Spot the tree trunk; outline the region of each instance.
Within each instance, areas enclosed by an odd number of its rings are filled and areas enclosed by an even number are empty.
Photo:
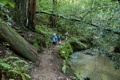
[[[15,14],[14,19],[17,24],[18,25],[22,27],[23,29],[27,27],[24,26],[27,26],[27,21],[28,17],[27,19],[28,13],[27,9],[28,11],[28,0],[15,0]]]
[[[36,11],[36,0],[15,0],[15,5],[16,3],[15,10],[16,11],[15,14],[14,19],[16,23],[22,27],[22,29],[26,28],[26,27],[30,29],[30,30],[34,30],[35,28],[35,17],[36,13],[35,15]]]
[[[29,29],[33,29],[34,31],[35,27],[35,21],[36,9],[36,0],[29,0],[28,7],[28,25]]]
[[[50,26],[52,27],[56,27],[56,17],[57,16],[53,15],[55,13],[56,9],[56,5],[57,1],[56,0],[52,0],[52,4],[53,2],[52,7],[53,5],[52,9],[52,13],[50,16],[50,22],[51,22]]]
[[[34,62],[38,61],[37,60],[37,49],[33,46],[30,44],[23,38],[14,30],[10,27],[6,27],[4,24],[0,24],[0,35],[3,39],[9,43],[11,49],[17,53],[18,54],[25,58]]]

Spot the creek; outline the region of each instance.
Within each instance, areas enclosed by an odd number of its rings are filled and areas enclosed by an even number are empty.
[[[103,55],[99,56],[101,55],[97,55],[97,53],[96,53],[91,50],[84,50],[79,52],[75,52],[70,56],[70,60],[72,63],[71,67],[75,73],[80,73],[80,76],[83,78],[87,77],[91,79],[89,80],[120,80],[120,68],[119,70],[115,70],[114,68],[113,61],[112,61],[107,57]]]

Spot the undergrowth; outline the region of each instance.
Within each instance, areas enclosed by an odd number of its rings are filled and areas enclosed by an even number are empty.
[[[7,51],[6,52],[6,56],[4,58],[0,60],[0,72],[1,70],[3,75],[4,74],[8,80],[26,80],[27,78],[31,78],[31,77],[27,72],[29,68],[29,66],[27,62],[26,61],[19,58],[11,55],[13,53],[11,53]]]
[[[63,60],[62,71],[64,73],[66,73],[66,69],[68,68],[71,63],[70,62],[68,59],[70,55],[71,53],[72,55],[73,50],[70,44],[68,43],[63,44],[60,48],[60,53],[59,51],[60,56],[65,60]]]

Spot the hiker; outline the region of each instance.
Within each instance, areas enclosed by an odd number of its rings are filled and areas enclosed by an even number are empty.
[[[69,35],[67,31],[65,34],[66,41],[67,40]]]
[[[58,41],[59,46],[61,43],[61,35],[59,34],[57,35]]]
[[[57,37],[55,33],[54,33],[52,37],[52,41],[53,45],[56,45],[57,39]]]

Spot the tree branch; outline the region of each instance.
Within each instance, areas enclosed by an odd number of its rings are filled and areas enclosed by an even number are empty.
[[[41,13],[51,15],[65,19],[75,21],[79,21],[77,22],[83,21],[84,17],[90,12],[86,13],[83,17],[80,18],[82,19],[72,18],[68,18],[64,16],[59,15],[54,13],[45,12],[41,11],[42,12],[37,11],[36,13]],[[104,30],[115,33],[116,34],[120,34],[120,31],[116,31],[109,28],[105,28]],[[91,25],[95,27],[99,28],[102,27],[95,24],[91,23],[88,23],[84,22],[87,24]]]

